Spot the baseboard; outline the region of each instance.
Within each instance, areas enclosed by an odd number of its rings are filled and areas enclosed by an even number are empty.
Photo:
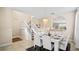
[[[13,38],[17,38],[24,39],[20,36],[12,36],[12,40]]]
[[[12,36],[12,38],[22,38],[19,36]]]
[[[3,47],[11,45],[13,43],[4,43],[6,44],[1,44],[0,47]]]

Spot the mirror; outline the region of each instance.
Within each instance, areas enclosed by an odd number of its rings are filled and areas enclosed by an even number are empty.
[[[57,16],[53,21],[53,28],[57,30],[63,31],[66,30],[66,19],[62,16]]]

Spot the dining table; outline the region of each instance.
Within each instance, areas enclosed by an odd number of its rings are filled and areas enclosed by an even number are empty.
[[[62,39],[63,41],[63,36],[58,34],[53,35],[49,33],[51,32],[50,31],[46,32],[44,30],[40,30],[38,31],[40,35],[41,38],[44,34],[45,35],[48,35],[50,37],[51,41],[51,44],[53,41],[54,45],[54,51],[59,51],[59,44]],[[41,40],[42,40],[43,39],[41,39]]]

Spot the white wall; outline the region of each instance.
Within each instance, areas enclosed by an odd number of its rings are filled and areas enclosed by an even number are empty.
[[[77,48],[79,48],[79,7],[76,12],[75,25],[75,36],[74,34],[75,38],[74,36],[75,46]]]
[[[71,12],[67,13],[63,15],[66,19],[67,25],[67,31],[66,35],[71,35],[71,37],[69,38],[73,39],[73,33],[74,27],[75,23],[74,25],[75,21],[74,23],[75,17],[75,13],[74,12]]]
[[[25,20],[26,23],[31,19],[30,16],[24,13],[17,11],[13,10],[12,13],[13,18],[12,23],[12,37],[15,38],[17,37],[22,38],[22,31],[23,31],[25,30],[21,28],[24,26],[23,24]]]
[[[12,20],[11,16],[12,18],[11,14],[11,10],[7,8],[0,8],[0,47],[3,46],[11,44],[12,40],[12,32],[11,21]]]

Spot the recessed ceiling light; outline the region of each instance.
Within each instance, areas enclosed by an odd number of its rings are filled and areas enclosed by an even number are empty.
[[[31,16],[32,18],[36,16]]]

